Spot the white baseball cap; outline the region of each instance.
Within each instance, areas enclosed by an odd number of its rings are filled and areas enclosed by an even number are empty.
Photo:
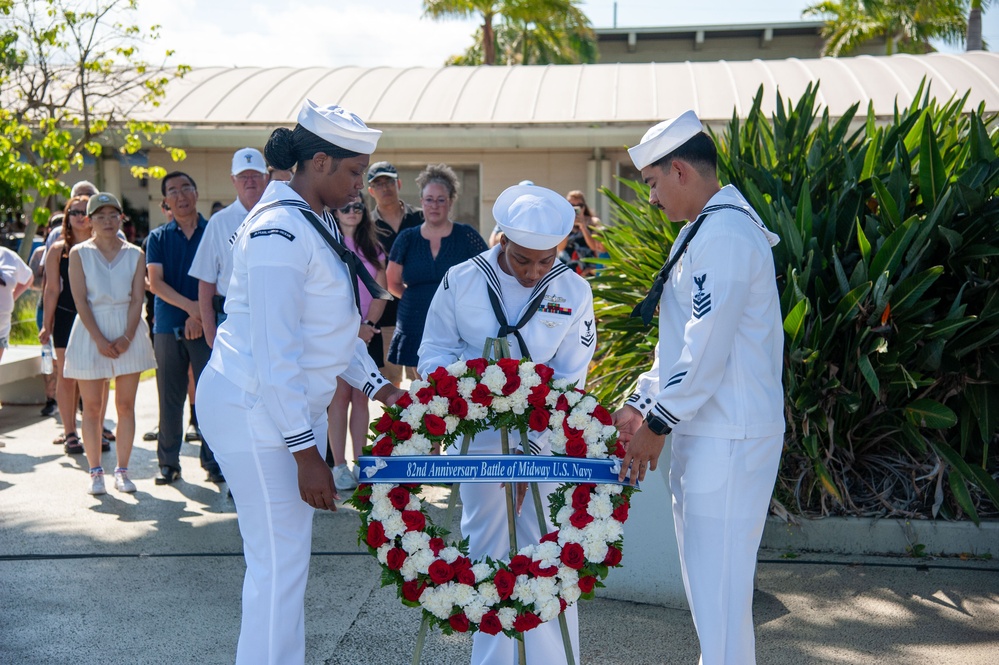
[[[528,249],[545,250],[555,248],[571,231],[575,217],[574,209],[563,196],[549,189],[534,185],[516,185],[506,189],[497,199],[493,207],[493,215],[500,229],[510,241]]]
[[[646,132],[639,145],[632,147],[628,151],[636,168],[642,169],[674,151],[696,135],[703,131],[703,127],[700,121],[692,110],[688,110],[675,118],[658,123]]]
[[[319,106],[310,100],[306,99],[298,116],[297,120],[300,125],[314,134],[337,146],[357,153],[370,155],[375,151],[381,131],[368,128],[360,117],[337,105]]]
[[[263,156],[259,150],[247,147],[239,150],[234,153],[232,161],[231,175],[235,176],[247,170],[252,170],[264,174],[268,173],[267,166]]]

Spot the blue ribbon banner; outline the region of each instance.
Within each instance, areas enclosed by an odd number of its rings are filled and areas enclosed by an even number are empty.
[[[533,483],[548,482],[573,483],[624,484],[618,481],[621,460],[575,458],[562,456],[513,455],[446,455],[442,456],[398,456],[386,457],[362,456],[358,458],[361,483],[426,484],[526,482]]]

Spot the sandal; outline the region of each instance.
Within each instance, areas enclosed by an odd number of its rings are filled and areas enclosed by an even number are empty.
[[[64,445],[66,441],[66,437],[63,433],[63,435],[60,435],[54,439],[53,439],[52,443],[55,445]]]
[[[101,448],[102,452],[106,452],[110,450],[111,445],[111,441],[107,438],[102,436],[102,443]]]
[[[84,452],[83,446],[77,434],[74,432],[65,436],[64,450],[66,454],[71,455],[80,454]]]
[[[105,427],[102,430],[102,438],[108,441],[113,442],[117,439],[116,438],[115,434],[109,429]]]

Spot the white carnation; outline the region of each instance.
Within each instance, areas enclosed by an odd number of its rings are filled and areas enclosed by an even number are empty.
[[[458,558],[462,556],[460,551],[455,547],[447,547],[441,550],[438,556],[447,563],[451,564]]]
[[[488,582],[479,585],[478,590],[479,593],[485,603],[490,606],[494,606],[500,602],[500,598],[495,586],[492,582]]]
[[[549,577],[545,578],[535,578],[532,582],[536,599],[542,599],[549,598],[557,594],[558,588],[558,581],[553,577]]]
[[[447,415],[449,407],[449,400],[443,396],[437,395],[431,399],[428,405],[428,412],[442,418]]]
[[[581,591],[577,584],[563,588],[562,597],[567,603],[569,605],[575,604],[579,599],[581,595]]]
[[[609,518],[613,511],[613,507],[610,498],[604,495],[593,494],[587,509],[588,513],[598,520]]]
[[[406,533],[402,536],[401,543],[404,550],[411,555],[423,549],[429,549],[430,534],[420,531],[411,531]]]
[[[399,512],[396,512],[396,514],[389,517],[382,521],[386,537],[388,537],[391,541],[396,536],[404,534],[406,532],[407,528]]]
[[[557,598],[544,602],[539,611],[538,615],[541,620],[546,622],[552,620],[557,617],[561,610],[561,604]]]
[[[391,542],[384,544],[377,549],[377,558],[381,564],[386,565],[387,563],[387,556],[388,552],[394,548]]]
[[[508,397],[495,397],[492,402],[492,408],[494,412],[503,413],[510,411],[514,404]]]
[[[411,382],[409,393],[415,400],[418,392],[422,389],[430,386],[431,384],[427,381],[418,379]]]
[[[480,582],[493,574],[493,567],[488,564],[483,563],[479,563],[472,566],[472,570],[475,576],[476,582]]]
[[[569,523],[569,520],[574,511],[571,505],[565,505],[557,512],[556,517],[556,522],[564,525]]]
[[[454,377],[459,377],[466,373],[468,369],[466,362],[462,360],[458,360],[448,365],[446,369],[449,374]]]
[[[393,487],[393,485],[385,483],[381,483],[377,484],[373,484],[371,496],[373,502],[378,499],[387,497],[387,496]]]
[[[460,395],[467,400],[471,397],[472,393],[478,382],[473,378],[467,377],[458,380],[458,390]]]
[[[516,609],[511,607],[503,607],[498,610],[498,617],[504,630],[511,630],[515,619],[517,615]]]
[[[488,408],[470,401],[468,403],[468,414],[465,419],[473,420],[484,420],[488,415]]]
[[[520,364],[518,368],[518,372],[521,378],[524,379],[530,376],[537,376],[535,369],[536,365],[533,361],[527,360]]]
[[[565,393],[567,401],[570,407],[574,407],[583,397],[581,393],[572,390]]]
[[[597,563],[603,562],[607,555],[608,551],[607,543],[602,540],[592,541],[586,540],[583,545],[585,557],[589,561]]]
[[[465,606],[472,602],[475,596],[477,595],[473,586],[457,583],[453,585],[453,604],[461,606]]]
[[[480,598],[477,598],[464,607],[465,614],[472,623],[479,623],[487,610],[487,606],[482,602]]]
[[[590,422],[591,420],[588,415],[577,410],[573,410],[567,420],[569,426],[578,430],[584,430]]]
[[[503,371],[496,365],[490,365],[485,371],[482,378],[482,383],[486,385],[494,394],[500,394],[503,387],[506,383],[506,377]]]
[[[457,416],[449,415],[444,417],[445,422],[446,426],[446,434],[453,434],[457,428],[460,423],[460,420]]]
[[[580,401],[580,408],[584,409],[587,414],[592,413],[598,403],[594,397],[587,395]]]
[[[560,378],[554,380],[552,386],[557,390],[564,393],[568,390],[572,382],[566,378]]]

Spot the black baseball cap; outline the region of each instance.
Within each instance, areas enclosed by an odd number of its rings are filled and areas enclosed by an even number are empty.
[[[386,161],[381,161],[373,164],[369,167],[367,174],[367,181],[369,184],[378,177],[386,176],[398,180],[398,173],[396,168],[390,163]]]

